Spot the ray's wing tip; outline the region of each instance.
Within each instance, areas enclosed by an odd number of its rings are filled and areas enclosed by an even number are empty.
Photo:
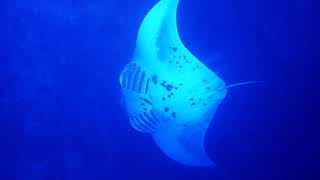
[[[216,167],[216,163],[215,165],[214,161],[212,161],[208,156],[207,158],[198,162],[194,164],[194,166],[203,167],[208,167],[212,168]]]
[[[217,166],[215,162],[210,159],[209,161],[211,162],[209,162],[204,166],[206,166],[210,168],[215,168]]]
[[[181,165],[191,167],[197,167],[202,168],[200,167],[209,168],[214,168],[216,167],[216,163],[210,159],[208,157],[208,159],[197,161],[184,161],[173,159],[175,162]]]

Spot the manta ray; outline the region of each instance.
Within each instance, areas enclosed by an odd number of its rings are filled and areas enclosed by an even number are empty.
[[[228,88],[246,83],[240,83],[227,86],[224,81],[205,65],[188,50],[181,41],[178,33],[176,16],[179,0],[160,0],[148,13],[145,17],[140,27],[137,38],[135,51],[132,59],[123,69],[120,75],[119,81],[126,110],[132,127],[136,130],[143,133],[150,134],[161,150],[170,158],[182,164],[192,166],[213,166],[214,162],[210,159],[205,150],[204,145],[205,134],[210,123],[219,105],[225,97]]]

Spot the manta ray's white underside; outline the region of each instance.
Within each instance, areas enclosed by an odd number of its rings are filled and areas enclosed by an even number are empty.
[[[150,133],[154,140],[165,154],[171,158],[183,164],[193,166],[210,166],[214,164],[207,155],[204,148],[204,140],[206,131],[211,120],[218,106],[224,98],[226,94],[225,83],[214,73],[188,51],[180,40],[177,28],[176,17],[177,8],[179,0],[160,0],[149,12],[146,16],[140,28],[136,44],[136,49],[133,58],[123,69],[120,76],[120,81],[123,97],[132,127],[138,131],[145,133]]]

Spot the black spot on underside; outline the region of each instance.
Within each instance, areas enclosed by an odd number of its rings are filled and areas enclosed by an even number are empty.
[[[177,48],[175,47],[170,48],[175,52],[177,52]]]
[[[173,88],[174,87],[170,84],[169,84],[165,86],[167,90],[167,91],[171,91]]]
[[[157,75],[153,75],[152,78],[152,82],[153,80],[154,84],[157,84],[158,80],[158,79]]]
[[[166,87],[166,81],[163,81],[161,84],[161,86]]]

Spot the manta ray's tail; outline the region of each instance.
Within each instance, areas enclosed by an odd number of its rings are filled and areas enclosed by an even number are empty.
[[[249,81],[247,82],[237,83],[225,86],[217,89],[218,90],[222,90],[231,88],[244,85],[253,84],[259,83],[263,83],[265,81]]]

